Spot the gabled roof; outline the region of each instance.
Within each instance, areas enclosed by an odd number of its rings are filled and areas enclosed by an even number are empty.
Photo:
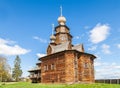
[[[83,44],[78,44],[80,45],[76,45],[72,47],[72,50],[76,50],[82,52],[84,52],[84,49]]]
[[[54,53],[66,50],[68,50],[69,44],[71,42],[67,41],[69,42],[65,42],[55,46],[51,45],[49,46],[52,48],[52,52],[50,53]]]

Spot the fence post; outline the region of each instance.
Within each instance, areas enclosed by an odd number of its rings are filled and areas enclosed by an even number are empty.
[[[119,79],[117,79],[117,84],[119,84]]]

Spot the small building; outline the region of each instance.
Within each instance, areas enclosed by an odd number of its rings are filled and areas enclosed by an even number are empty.
[[[35,64],[37,65],[37,66],[28,71],[30,73],[29,78],[31,79],[32,83],[40,83],[41,81],[41,62]]]
[[[31,73],[30,77],[32,81],[33,82],[50,83],[67,83],[84,82],[94,82],[94,59],[97,58],[93,55],[85,52],[83,44],[75,45],[72,44],[72,38],[73,38],[71,34],[70,35],[70,30],[68,26],[66,24],[66,19],[65,17],[61,15],[62,16],[58,17],[58,21],[59,25],[54,28],[55,32],[55,34],[52,34],[50,37],[51,42],[49,44],[47,48],[47,52],[46,56],[39,58],[38,60],[42,62],[39,64],[37,64],[38,68],[39,69],[35,69],[28,71]]]

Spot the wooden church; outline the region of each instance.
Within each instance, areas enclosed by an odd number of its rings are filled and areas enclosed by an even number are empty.
[[[74,83],[79,82],[83,83],[85,82],[89,83],[90,82],[94,82],[94,59],[97,58],[93,55],[85,52],[84,49],[83,44],[75,45],[72,44],[72,38],[73,38],[71,34],[70,35],[70,30],[68,26],[66,24],[66,18],[61,14],[59,18],[58,16],[58,26],[57,26],[54,28],[55,32],[55,34],[52,34],[50,37],[51,42],[49,44],[47,48],[47,52],[46,56],[39,58],[39,63],[35,64],[38,66],[36,68],[29,70],[30,74],[30,76],[29,76],[33,83]]]

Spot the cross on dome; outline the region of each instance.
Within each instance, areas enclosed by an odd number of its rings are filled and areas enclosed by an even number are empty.
[[[58,23],[61,25],[65,25],[66,21],[66,19],[63,15],[62,17],[62,6],[60,6],[60,17],[58,17]]]
[[[56,38],[53,33],[54,29],[54,24],[52,24],[52,35],[50,37],[51,43],[54,43]]]
[[[62,16],[62,6],[60,6],[60,16]]]
[[[54,28],[54,24],[52,24],[52,34],[53,36]]]

